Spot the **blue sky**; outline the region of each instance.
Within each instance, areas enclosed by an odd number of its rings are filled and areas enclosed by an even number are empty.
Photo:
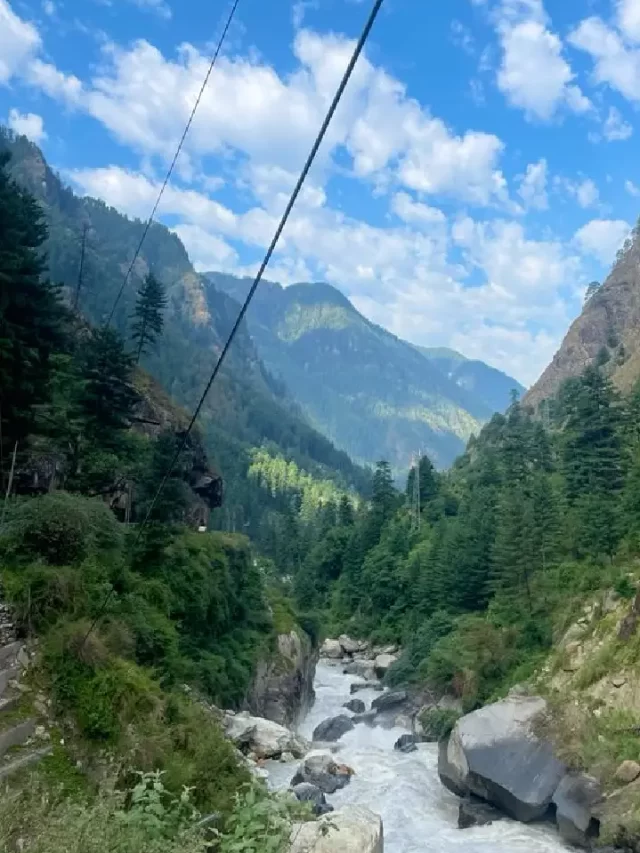
[[[340,287],[366,316],[418,344],[452,346],[531,383],[551,358],[569,324],[579,311],[587,282],[602,279],[639,213],[640,0],[387,0],[268,275],[279,281],[326,280]],[[0,120],[39,143],[49,160],[78,192],[99,196],[130,215],[146,217],[202,81],[212,49],[231,4],[223,0],[0,0]],[[251,273],[263,254],[371,5],[370,0],[242,0],[223,55],[212,77],[159,216],[183,238],[196,268]]]

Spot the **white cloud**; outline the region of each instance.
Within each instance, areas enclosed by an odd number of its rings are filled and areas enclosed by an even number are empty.
[[[61,100],[70,106],[78,106],[83,96],[83,87],[81,81],[73,75],[66,75],[58,70],[54,65],[45,62],[37,58],[31,61],[25,72],[25,79],[32,85],[42,90],[52,98]]]
[[[603,127],[603,135],[607,141],[624,141],[631,137],[633,133],[633,129],[631,125],[623,119],[622,115],[616,107],[610,107],[608,114]]]
[[[201,272],[226,268],[235,268],[238,263],[238,256],[235,250],[225,240],[206,231],[201,226],[190,224],[177,225],[172,229],[182,241],[191,257],[195,260],[194,265],[197,270]]]
[[[626,192],[633,197],[640,197],[640,188],[630,180],[627,179],[624,185]]]
[[[579,204],[582,208],[586,208],[596,204],[599,199],[599,192],[597,187],[592,179],[585,179],[574,187],[575,196]]]
[[[617,0],[617,13],[618,25],[621,31],[629,41],[640,42],[640,2],[637,0]]]
[[[562,106],[575,113],[584,113],[592,109],[592,104],[573,81],[575,76],[562,53],[562,43],[559,37],[548,29],[542,3],[537,0],[504,0],[497,15],[497,26],[503,51],[503,58],[497,74],[498,87],[513,106],[523,109],[528,118],[546,121],[551,120]]]
[[[33,142],[37,144],[47,138],[42,117],[38,114],[30,113],[23,114],[14,108],[10,110],[7,122],[10,129],[17,133],[25,136]]]
[[[170,7],[166,0],[132,0],[137,6],[144,10],[151,10],[165,20],[169,20],[172,16],[172,12]]]
[[[444,225],[446,222],[446,218],[443,212],[438,209],[413,200],[409,194],[402,192],[394,195],[391,201],[391,209],[397,216],[405,222],[410,224],[427,226],[438,225]]]
[[[546,189],[547,183],[547,161],[543,158],[536,163],[532,163],[528,164],[526,171],[520,182],[518,193],[528,207],[534,208],[540,210],[548,209],[548,198]]]
[[[622,220],[613,220],[593,219],[577,231],[574,237],[576,243],[584,253],[594,256],[604,265],[609,265],[613,263],[617,251],[623,244],[631,229],[630,223]]]
[[[596,82],[607,84],[618,91],[631,101],[640,101],[640,50],[627,47],[618,33],[606,25],[599,17],[591,17],[582,21],[576,29],[570,34],[569,39],[572,45],[590,54],[594,63],[593,75]]]
[[[57,9],[55,3],[51,0],[43,0],[42,7],[44,12],[47,16],[52,17],[56,14]]]
[[[7,83],[15,73],[20,71],[35,52],[39,49],[41,42],[40,37],[35,27],[30,23],[23,20],[16,15],[6,0],[0,0],[0,84]]]

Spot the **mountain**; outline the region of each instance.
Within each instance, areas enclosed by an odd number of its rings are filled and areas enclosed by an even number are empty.
[[[552,398],[566,379],[580,375],[587,366],[599,361],[620,390],[628,391],[640,376],[640,234],[637,227],[620,252],[610,274],[601,286],[593,286],[581,313],[571,326],[552,361],[525,397],[527,403],[537,408],[542,401]]]
[[[247,314],[248,329],[268,370],[283,380],[314,425],[358,461],[369,463],[385,457],[398,472],[408,469],[413,453],[425,451],[439,468],[449,466],[468,440],[496,410],[504,410],[510,401],[507,387],[520,389],[519,383],[479,362],[469,361],[451,350],[417,348],[364,318],[338,289],[326,283],[303,283],[284,288],[276,283],[263,281]],[[206,276],[211,285],[238,300],[245,300],[251,280],[211,271]]]
[[[368,475],[312,427],[283,387],[267,371],[244,324],[202,410],[200,422],[207,448],[225,480],[225,509],[231,528],[240,527],[248,533],[257,533],[263,513],[271,509],[268,490],[255,486],[248,476],[255,448],[267,447],[274,458],[279,455],[316,478],[332,480],[342,488],[367,488]],[[82,234],[86,227],[86,254],[79,298],[80,312],[95,326],[105,322],[144,230],[144,222],[130,219],[96,199],[76,196],[49,167],[40,149],[26,139],[0,128],[0,152],[9,151],[9,170],[18,183],[33,194],[42,206],[50,230],[47,244],[50,277],[63,284],[72,303],[77,287]],[[195,272],[181,241],[163,225],[153,223],[113,319],[113,326],[127,338],[137,290],[148,270],[153,270],[165,285],[168,299],[163,336],[158,347],[141,362],[176,402],[189,409],[195,406],[238,311],[238,304]]]

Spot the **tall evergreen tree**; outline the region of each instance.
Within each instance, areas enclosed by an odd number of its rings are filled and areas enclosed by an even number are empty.
[[[154,274],[150,272],[145,278],[139,290],[133,315],[132,338],[136,347],[135,364],[139,363],[142,354],[147,352],[155,344],[162,333],[164,325],[164,312],[167,302],[164,286]]]

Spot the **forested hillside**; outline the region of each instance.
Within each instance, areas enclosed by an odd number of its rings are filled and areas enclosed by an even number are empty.
[[[504,411],[510,402],[510,392],[523,390],[517,381],[479,362],[468,361],[455,352],[455,363],[449,354],[414,347],[365,319],[341,292],[327,284],[297,284],[287,287],[264,281],[258,291],[246,319],[260,356],[272,373],[284,381],[315,426],[357,461],[373,464],[380,458],[388,459],[395,474],[406,474],[413,455],[422,449],[439,468],[448,466],[495,411]],[[243,301],[251,281],[220,273],[208,273],[207,278],[216,287]]]
[[[369,476],[308,424],[283,387],[265,369],[244,326],[231,349],[229,361],[203,407],[200,424],[208,452],[222,474],[225,484],[225,508],[214,514],[214,524],[224,530],[248,533],[266,552],[302,502],[303,492],[288,481],[281,489],[264,489],[259,478],[249,474],[254,448],[263,448],[273,459],[291,463],[311,477],[334,482],[336,491],[367,491]],[[0,149],[10,152],[9,169],[14,178],[34,195],[44,211],[48,232],[46,243],[50,279],[63,285],[67,302],[74,305],[89,322],[98,325],[106,320],[143,233],[144,223],[127,218],[96,199],[76,197],[48,167],[39,149],[25,138],[0,131]],[[175,401],[189,408],[195,405],[239,309],[236,302],[204,281],[195,273],[182,243],[166,227],[153,223],[111,324],[135,350],[133,314],[138,293],[149,271],[154,272],[166,296],[162,342],[145,348],[140,361]],[[86,241],[81,280],[79,274],[85,228]]]

